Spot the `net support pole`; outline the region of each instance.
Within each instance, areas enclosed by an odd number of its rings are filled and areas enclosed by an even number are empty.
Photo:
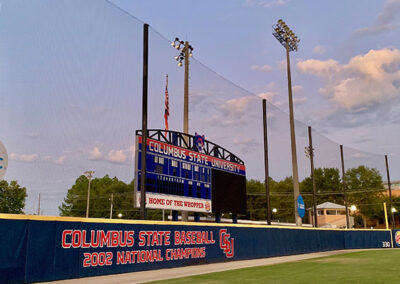
[[[349,215],[347,199],[346,187],[345,177],[344,158],[343,149],[343,145],[340,145],[341,164],[342,170],[342,184],[343,188],[344,200],[346,215],[346,228],[349,229]]]
[[[141,220],[147,220],[146,207],[146,165],[147,143],[147,109],[148,87],[148,31],[149,25],[144,23],[143,38],[143,69],[142,102],[142,136],[141,169],[141,185],[140,202]]]
[[[266,200],[267,220],[267,224],[271,226],[271,218],[270,197],[269,176],[269,171],[268,150],[268,146],[267,129],[267,125],[266,104],[266,99],[262,99],[263,111],[263,123],[264,143],[264,155],[265,175],[265,180]]]
[[[395,229],[395,221],[393,209],[392,198],[391,184],[390,177],[388,162],[388,158],[386,154],[385,157],[385,161],[387,177],[388,185],[389,195],[389,199],[390,205],[389,203],[391,215],[392,221],[392,229]]]
[[[308,126],[309,144],[310,165],[311,169],[312,188],[313,192],[313,213],[314,223],[314,227],[318,227],[317,210],[316,205],[317,201],[316,194],[316,187],[314,169],[314,151],[312,141],[312,130],[311,126]]]

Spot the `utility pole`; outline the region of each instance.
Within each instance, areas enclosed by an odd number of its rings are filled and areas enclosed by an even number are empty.
[[[343,189],[344,199],[346,214],[346,228],[349,229],[349,214],[348,209],[347,196],[346,189],[347,187],[345,179],[345,175],[344,158],[343,149],[343,145],[340,145],[341,162],[342,172],[342,181]]]
[[[271,217],[270,198],[269,177],[269,171],[268,150],[268,145],[267,128],[267,124],[266,103],[266,99],[262,99],[263,107],[263,122],[264,142],[264,155],[265,175],[265,184],[266,194],[267,224],[271,226]]]
[[[316,188],[314,170],[314,151],[312,143],[312,129],[310,125],[308,128],[309,141],[309,145],[308,150],[306,146],[306,154],[309,159],[310,159],[311,175],[312,182],[313,196],[313,213],[314,223],[314,227],[318,227],[317,213],[316,202],[317,204],[316,193]]]
[[[287,66],[288,88],[289,104],[290,128],[291,142],[292,167],[293,175],[293,184],[294,198],[295,220],[297,226],[302,226],[302,220],[299,216],[297,208],[297,199],[300,194],[299,186],[297,158],[296,145],[295,133],[294,118],[293,105],[291,76],[289,51],[297,51],[298,45],[300,41],[290,28],[288,27],[284,21],[280,19],[275,26],[273,34],[278,41],[286,48]]]
[[[88,189],[87,200],[86,217],[87,219],[89,216],[89,211],[90,199],[90,195],[91,179],[93,178],[93,174],[96,172],[92,171],[86,171],[85,174],[88,180]]]
[[[143,74],[142,97],[142,136],[141,159],[141,191],[140,198],[141,220],[147,220],[146,207],[146,169],[147,139],[147,110],[148,84],[148,31],[149,25],[144,23],[143,40]]]
[[[184,60],[184,102],[183,125],[183,133],[189,135],[189,57],[192,57],[193,48],[188,41],[183,42],[178,39],[180,38],[175,38],[174,42],[171,43],[171,45],[180,51],[180,54],[174,58],[178,61],[178,66],[182,67],[182,61]],[[182,221],[188,222],[188,212],[183,210],[182,215]],[[184,139],[187,145],[189,145],[189,141],[188,136],[184,136]]]
[[[113,192],[111,195],[110,202],[111,200],[110,209],[110,219],[112,219],[113,205]]]
[[[392,204],[392,196],[391,185],[389,169],[388,160],[387,155],[385,155],[386,172],[387,174],[388,186],[390,202],[390,208],[392,219],[392,229],[395,229],[395,225],[394,210],[393,210],[394,208]]]

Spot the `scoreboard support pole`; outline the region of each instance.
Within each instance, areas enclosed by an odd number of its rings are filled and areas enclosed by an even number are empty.
[[[200,213],[198,212],[194,212],[194,221],[196,222],[200,222]]]
[[[143,38],[143,68],[142,105],[142,140],[141,173],[141,191],[140,196],[141,200],[140,202],[141,220],[147,220],[146,207],[146,169],[147,135],[147,108],[148,86],[148,31],[149,25],[144,23]]]
[[[237,224],[238,222],[237,214],[232,214],[232,223]]]
[[[178,221],[179,219],[179,212],[175,210],[173,210],[172,213],[172,221]]]
[[[217,223],[221,223],[221,213],[215,213],[215,222]]]

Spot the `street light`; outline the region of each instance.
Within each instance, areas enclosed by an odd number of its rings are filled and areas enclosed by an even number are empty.
[[[354,213],[357,209],[355,205],[351,205],[350,210],[351,211]]]
[[[272,211],[273,213],[277,213],[277,209],[275,208],[273,208]]]
[[[90,217],[89,216],[89,211],[90,195],[90,190],[91,180],[93,176],[93,174],[96,172],[92,171],[85,171],[84,173],[88,179],[89,183],[88,181],[88,188],[87,203],[86,214],[86,218]]]
[[[118,216],[120,218],[122,218],[123,214],[121,213],[119,213]]]
[[[296,226],[302,226],[302,221],[298,214],[296,204],[299,193],[300,195],[299,189],[298,172],[297,161],[296,144],[295,137],[294,118],[293,109],[292,90],[291,79],[290,64],[289,51],[297,51],[300,40],[297,37],[290,29],[281,18],[274,27],[273,25],[273,34],[276,39],[286,48],[287,64],[288,87],[289,99],[290,128],[291,140],[292,160],[293,178],[294,200],[295,212]]]
[[[180,51],[180,54],[174,57],[178,62],[178,66],[182,67],[181,66],[183,65],[182,62],[184,60],[188,57],[192,57],[193,47],[190,45],[189,45],[188,41],[184,42],[185,41],[180,41],[179,38],[175,38],[175,39],[171,44],[173,47]]]
[[[188,41],[182,41],[176,37],[174,41],[170,44],[175,48],[180,51],[179,55],[175,56],[175,60],[178,61],[178,66],[182,68],[182,61],[184,61],[185,68],[184,79],[184,106],[183,129],[183,133],[189,134],[189,101],[188,103],[189,97],[189,57],[192,57],[193,48]],[[182,221],[188,221],[188,214],[185,210],[182,214]],[[188,137],[184,135],[184,139],[187,145],[189,145]]]
[[[396,212],[397,212],[396,208],[392,207],[391,212],[395,213]]]

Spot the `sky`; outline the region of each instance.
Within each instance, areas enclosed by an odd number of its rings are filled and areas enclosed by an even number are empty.
[[[307,126],[312,125],[316,152],[316,166],[339,166],[338,144],[345,145],[346,168],[363,164],[384,171],[383,155],[389,155],[392,179],[400,179],[399,115],[400,111],[400,1],[299,1],[280,0],[194,1],[147,1],[121,0],[59,1],[39,0],[29,1],[0,1],[0,121],[0,139],[8,150],[9,162],[6,180],[18,180],[28,191],[26,213],[37,212],[37,195],[41,192],[43,214],[56,215],[63,198],[78,176],[87,170],[95,170],[97,178],[108,174],[129,182],[134,178],[135,132],[141,125],[142,24],[150,24],[149,54],[149,128],[163,128],[165,74],[169,74],[170,128],[178,131],[182,129],[183,68],[177,67],[174,57],[178,53],[168,44],[176,37],[189,41],[194,48],[190,69],[190,132],[200,132],[210,140],[231,150],[246,162],[248,178],[263,179],[263,162],[261,97],[268,100],[269,137],[271,176],[278,179],[291,175],[285,50],[272,35],[272,26],[282,18],[300,39],[299,51],[290,53],[300,177],[309,175],[308,161],[302,151],[307,144]]]

